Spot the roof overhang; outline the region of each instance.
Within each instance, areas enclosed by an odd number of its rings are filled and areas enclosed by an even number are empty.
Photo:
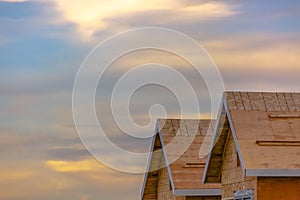
[[[245,175],[248,176],[266,177],[300,177],[300,170],[298,169],[245,169]]]
[[[177,189],[173,191],[175,197],[176,196],[220,196],[222,194],[222,190],[220,189]]]
[[[157,125],[156,126],[155,131],[152,139],[150,149],[149,149],[150,151],[148,160],[146,168],[147,171],[145,172],[144,177],[143,183],[141,189],[140,195],[140,199],[142,199],[144,194],[147,181],[148,174],[151,168],[151,163],[153,155],[154,145],[156,137]]]

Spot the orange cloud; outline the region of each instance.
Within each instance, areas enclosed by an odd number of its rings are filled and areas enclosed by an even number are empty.
[[[12,170],[14,171],[5,171],[5,173],[0,173],[0,174],[2,181],[8,182],[9,181],[15,182],[16,181],[24,180],[29,178],[36,173],[32,172],[33,171],[18,171]]]
[[[48,160],[45,164],[53,170],[59,172],[70,172],[89,171],[96,171],[104,168],[104,166],[95,160],[93,159],[87,159],[89,160],[71,161],[66,161],[52,160]]]
[[[168,11],[176,14],[176,16],[180,15],[180,19],[176,17],[165,16],[164,20],[172,20],[176,19],[178,20],[195,19],[195,17],[201,18],[212,17],[223,17],[233,15],[235,12],[226,4],[222,2],[213,2],[195,5],[186,6],[179,1],[169,0],[155,0],[151,1],[143,0],[113,0],[109,1],[101,0],[89,0],[85,1],[77,0],[72,1],[66,0],[56,0],[57,9],[62,12],[64,19],[77,25],[79,31],[83,37],[87,39],[91,37],[96,31],[103,30],[111,26],[110,25],[109,19],[118,17],[123,18],[127,15],[143,12],[152,11]],[[124,26],[124,24],[118,24],[118,26]]]
[[[292,40],[288,41],[284,38],[280,38],[273,43],[269,44],[265,41],[263,36],[259,38],[249,38],[245,35],[244,37],[236,38],[233,40],[227,40],[207,42],[204,46],[208,49],[208,51],[214,60],[220,68],[233,69],[241,67],[248,67],[260,69],[274,69],[278,70],[295,69],[299,69],[299,59],[300,49],[298,43],[293,43]],[[265,40],[269,40],[266,37]],[[245,41],[249,41],[246,44]],[[251,62],[251,65],[248,63]]]

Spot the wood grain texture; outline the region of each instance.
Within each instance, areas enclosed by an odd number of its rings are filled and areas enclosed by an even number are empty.
[[[199,156],[199,152],[204,140],[205,140],[207,135],[211,138],[213,128],[211,127],[215,124],[210,120],[192,120],[170,119],[160,119],[157,123],[160,128],[159,133],[164,141],[160,141],[160,136],[154,143],[154,149],[163,148],[166,153],[166,158],[160,153],[155,153],[151,159],[151,165],[156,167],[159,162],[163,168],[153,173],[148,173],[145,190],[143,196],[144,200],[156,199],[167,200],[165,199],[181,200],[185,200],[186,196],[179,196],[175,197],[173,194],[170,182],[171,178],[168,173],[166,159],[169,161],[169,165],[175,189],[219,189],[221,184],[202,184],[202,176],[204,171],[204,167],[207,157],[201,158]],[[211,198],[212,194],[208,196],[208,200],[220,199],[220,195],[218,198]],[[207,199],[203,196],[197,199]],[[154,169],[154,167],[150,167],[150,169]]]

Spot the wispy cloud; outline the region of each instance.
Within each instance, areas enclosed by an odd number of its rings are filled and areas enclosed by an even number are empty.
[[[49,167],[54,170],[58,172],[69,172],[88,171],[97,171],[104,167],[104,166],[95,160],[91,159],[90,160],[72,161],[51,160],[50,160],[46,162],[46,164]]]
[[[73,124],[71,100],[72,87],[76,72],[82,61],[96,40],[91,40],[94,36],[98,41],[113,33],[121,31],[127,28],[147,26],[160,26],[176,29],[191,36],[204,45],[220,69],[228,89],[299,91],[299,32],[299,4],[292,1],[280,1],[272,2],[255,0],[251,1],[165,0],[129,0],[125,1],[119,0],[106,1],[102,0],[1,0],[0,20],[1,24],[0,37],[1,52],[0,61],[0,75],[1,79],[0,90],[0,158],[1,162],[0,181],[0,199],[20,199],[24,200],[41,199],[45,200],[60,199],[70,199],[95,200],[100,198],[129,200],[137,197],[143,176],[116,172],[93,159],[81,143]],[[97,87],[97,94],[107,94],[121,75],[133,66],[156,61],[173,67],[188,77],[197,91],[201,91],[203,86],[197,83],[198,76],[188,70],[190,66],[181,59],[161,53],[156,54],[146,51],[127,55],[112,64],[112,69],[107,71],[103,93]],[[155,103],[161,103],[171,115],[175,116],[178,108],[173,97],[162,89],[145,87],[136,92],[132,99],[132,117],[139,125],[149,121],[148,108]],[[143,152],[148,146],[148,142],[127,136],[116,127],[106,108],[110,107],[110,102],[103,103],[103,99],[97,98],[97,114],[111,141],[120,147],[131,152]],[[128,166],[137,167],[132,160],[113,153],[100,141],[98,150],[106,155],[110,164],[121,163]],[[184,112],[185,117],[195,118],[199,114]],[[207,95],[201,92],[200,104]],[[181,88],[180,83],[174,83],[174,87]]]
[[[163,0],[156,0],[152,1],[138,0],[125,1],[121,0],[105,1],[92,0],[84,1],[77,0],[73,1],[63,0],[56,0],[57,9],[62,12],[65,20],[73,23],[78,26],[78,31],[86,38],[90,38],[95,32],[113,27],[112,24],[118,21],[117,26],[121,27],[124,26],[128,26],[128,24],[122,24],[121,19],[123,19],[127,16],[142,13],[151,12],[153,13],[162,11],[168,13],[163,17],[169,20],[180,20],[194,19],[195,17],[202,18],[209,18],[224,17],[233,15],[235,12],[231,7],[223,2],[216,2],[202,3],[194,5],[186,5],[179,1]],[[172,11],[172,17],[168,16],[170,11]],[[166,21],[162,17],[161,20]]]
[[[29,0],[0,0],[0,2],[24,2]]]

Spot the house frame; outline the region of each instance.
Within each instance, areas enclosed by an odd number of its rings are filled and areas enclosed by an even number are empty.
[[[203,176],[203,183],[222,183],[222,199],[226,200],[233,199],[247,199],[246,194],[248,190],[253,190],[253,194],[250,198],[262,200],[291,199],[300,199],[300,93],[253,92],[225,92],[223,98],[220,112],[216,123],[216,127],[214,133],[211,151],[208,157]]]
[[[211,120],[190,120],[170,119],[164,120],[160,119],[157,123],[151,146],[147,169],[141,191],[140,199],[145,200],[161,200],[165,199],[184,200],[219,200],[221,197],[221,193],[220,184],[202,184],[202,176],[206,162],[206,158],[199,158],[199,152],[201,147],[204,143],[205,136],[211,126]],[[209,147],[209,143],[205,145]]]

